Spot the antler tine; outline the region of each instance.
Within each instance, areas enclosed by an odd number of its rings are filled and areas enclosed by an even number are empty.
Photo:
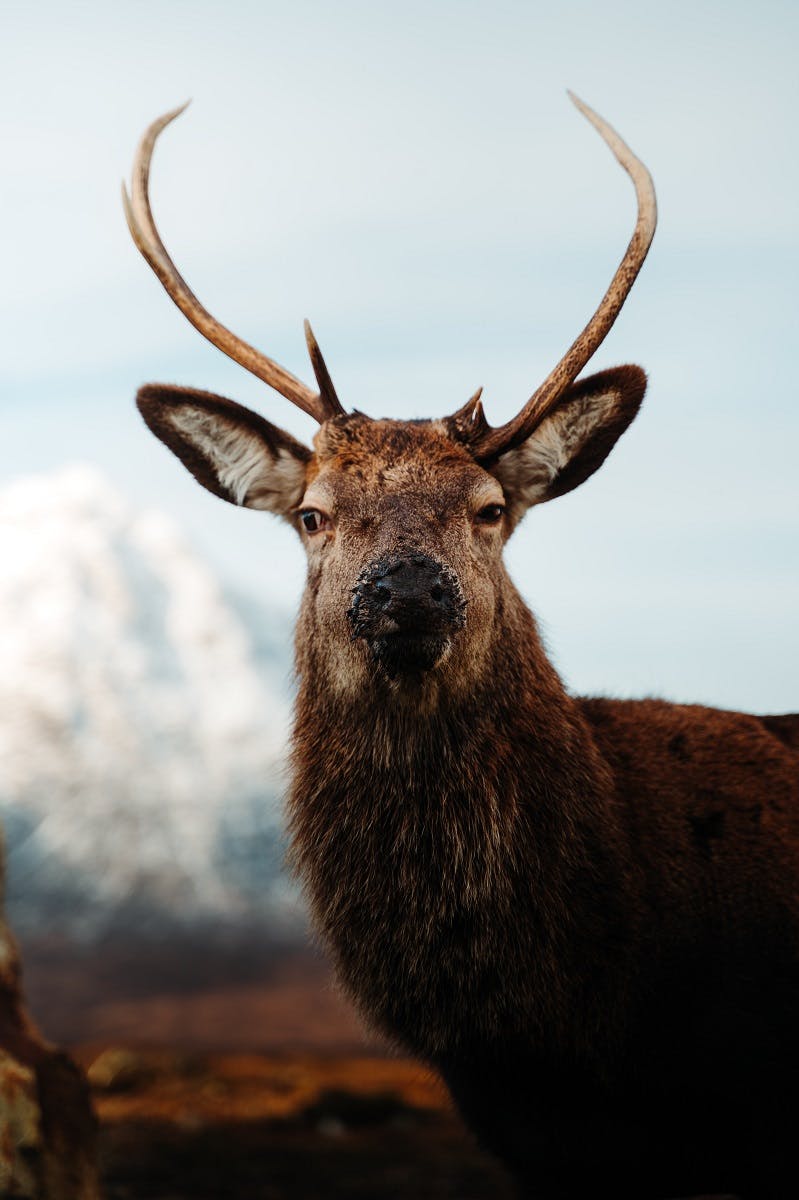
[[[305,338],[311,362],[320,391],[320,398],[326,404],[330,416],[343,413],[345,411],[341,405],[337,395],[330,375],[309,321],[305,319],[304,324]]]
[[[173,301],[199,332],[224,353],[277,391],[321,424],[331,416],[342,411],[340,404],[332,407],[328,399],[316,393],[276,362],[234,334],[214,318],[203,306],[177,270],[160,237],[153,217],[148,194],[150,164],[155,143],[162,130],[186,109],[186,103],[158,118],[149,125],[141,139],[134,159],[130,198],[123,182],[122,197],[127,223],[135,244]]]
[[[493,428],[485,424],[482,430],[476,428],[470,447],[476,458],[482,461],[493,459],[524,441],[544,419],[595,352],[611,328],[642,266],[654,236],[657,219],[655,190],[649,171],[608,123],[569,90],[568,95],[579,110],[594,126],[633,181],[638,203],[637,221],[631,240],[607,290],[592,318],[557,365],[515,418],[502,426]]]
[[[483,389],[481,385],[464,405],[448,418],[448,423],[455,436],[464,441],[474,443],[490,429],[485,417],[481,400]]]

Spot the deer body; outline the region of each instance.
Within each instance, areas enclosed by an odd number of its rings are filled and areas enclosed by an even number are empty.
[[[297,629],[298,693],[290,811],[295,860],[344,986],[371,1023],[440,1070],[473,1129],[510,1164],[531,1195],[582,1195],[602,1182],[614,1195],[669,1196],[742,1186],[750,1154],[767,1161],[750,1124],[785,1101],[791,1065],[799,1067],[796,1007],[799,997],[799,718],[776,720],[653,701],[578,700],[568,696],[543,651],[532,616],[506,576],[500,582],[490,644],[467,692],[454,663],[450,679],[386,686],[380,674],[349,696],[316,621],[312,582]],[[367,458],[379,476],[375,446]]]
[[[150,154],[166,117],[147,130],[137,160],[128,217],[137,244],[177,303],[201,331],[319,421],[313,451],[233,401],[191,389],[147,384],[137,398],[145,421],[205,487],[231,502],[277,513],[297,528],[308,556],[308,577],[295,639],[298,682],[289,809],[293,859],[344,986],[370,1022],[441,1072],[468,1124],[514,1173],[524,1194],[547,1200],[606,1195],[632,1200],[734,1190],[749,1200],[795,1196],[794,1084],[799,1058],[799,717],[763,718],[653,701],[580,700],[569,696],[543,650],[534,619],[505,572],[501,549],[527,510],[574,488],[598,468],[637,413],[646,386],[643,371],[629,365],[573,382],[621,307],[654,233],[654,195],[647,172],[605,123],[586,111],[636,183],[640,214],[630,246],[593,320],[517,417],[499,430],[487,426],[478,397],[442,421],[398,422],[344,413],[310,328],[307,333],[319,394],[217,325],[178,275],[153,224],[147,193]]]

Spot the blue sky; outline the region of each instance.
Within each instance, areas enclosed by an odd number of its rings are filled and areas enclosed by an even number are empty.
[[[623,250],[634,220],[633,190],[604,146],[564,96],[570,86],[617,126],[655,175],[661,218],[651,257],[593,367],[638,360],[651,375],[644,411],[601,472],[580,490],[532,514],[508,546],[511,571],[542,621],[555,659],[572,687],[621,695],[652,694],[759,710],[797,709],[799,578],[799,405],[794,375],[799,257],[797,116],[799,8],[790,3],[510,3],[463,0],[458,3],[143,3],[6,4],[0,62],[4,287],[0,296],[0,402],[4,428],[0,480],[78,460],[94,461],[133,501],[170,510],[224,577],[291,611],[302,587],[304,559],[292,533],[264,515],[237,511],[202,492],[140,424],[131,404],[137,385],[153,378],[215,389],[258,408],[302,437],[313,425],[203,341],[172,306],[129,241],[118,198],[138,137],[151,118],[191,95],[194,103],[159,143],[153,171],[154,208],[165,240],[191,285],[220,319],[307,379],[301,319],[310,316],[344,402],[377,415],[431,415],[454,409],[482,383],[489,420],[503,420],[528,397],[593,310]]]

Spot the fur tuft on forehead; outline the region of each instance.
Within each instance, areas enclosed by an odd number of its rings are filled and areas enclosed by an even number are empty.
[[[356,411],[336,418],[325,423],[316,434],[314,446],[320,466],[330,463],[344,470],[365,470],[378,459],[383,467],[399,460],[417,458],[432,467],[459,464],[473,464],[474,460],[466,448],[452,439],[442,421],[421,419],[417,420],[372,419]]]

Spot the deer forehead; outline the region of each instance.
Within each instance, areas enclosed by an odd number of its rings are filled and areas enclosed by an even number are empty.
[[[321,429],[315,441],[315,457],[309,468],[305,502],[334,507],[340,510],[385,507],[396,503],[400,499],[410,507],[430,508],[440,515],[467,506],[502,502],[502,490],[497,481],[477,464],[466,450],[449,437],[440,421],[405,422],[392,420],[371,420],[356,414],[329,422]]]

